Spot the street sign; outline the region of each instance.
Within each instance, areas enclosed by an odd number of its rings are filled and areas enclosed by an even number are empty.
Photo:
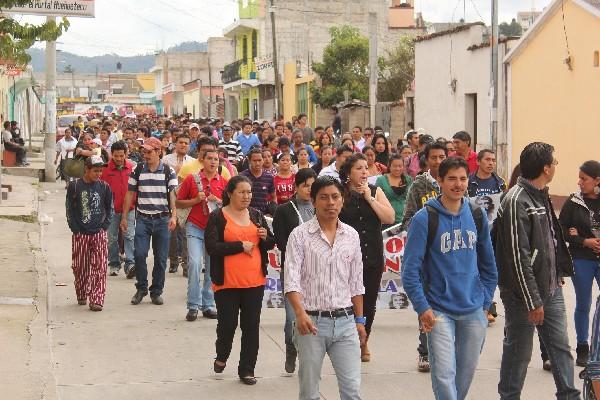
[[[66,17],[95,17],[95,0],[53,0],[49,1],[39,0],[34,0],[22,6],[13,7],[7,10],[10,12],[24,14]]]
[[[272,56],[273,55],[269,54],[268,55],[261,57],[255,57],[254,60],[255,65],[257,71],[260,71],[273,68],[273,61]]]

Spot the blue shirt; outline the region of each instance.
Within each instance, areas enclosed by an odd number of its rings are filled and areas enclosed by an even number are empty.
[[[175,189],[178,185],[177,177],[173,169],[167,166],[161,161],[158,167],[155,171],[150,171],[146,163],[144,163],[138,180],[135,175],[135,169],[131,174],[128,183],[128,191],[137,192],[137,210],[142,213],[147,214],[154,214],[170,212],[169,201],[169,193]],[[167,177],[164,175],[169,171],[168,182],[168,186],[166,182]]]
[[[309,156],[309,162],[312,164],[316,164],[318,161],[316,154],[311,146],[305,144],[304,147],[307,151]],[[297,151],[294,148],[293,143],[290,147],[293,152],[297,155]]]
[[[247,155],[251,148],[251,147],[256,145],[260,147],[262,147],[262,145],[256,134],[252,133],[251,135],[247,137],[242,133],[243,134],[241,134],[237,136],[237,140],[239,143],[241,147],[242,151],[244,155]]]

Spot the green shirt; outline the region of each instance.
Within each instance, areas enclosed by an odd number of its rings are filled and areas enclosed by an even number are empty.
[[[395,212],[395,224],[398,224],[402,222],[404,214],[404,210],[408,191],[412,183],[412,179],[409,175],[404,175],[404,179],[406,183],[406,186],[402,194],[397,194],[391,186],[386,173],[378,177],[376,181],[376,186],[382,189],[384,193],[389,201]]]

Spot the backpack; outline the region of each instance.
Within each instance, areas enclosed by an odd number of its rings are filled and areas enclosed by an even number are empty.
[[[427,204],[425,206],[427,210],[428,218],[427,246],[427,249],[431,247],[439,226],[439,214],[438,210],[431,206]],[[476,226],[478,238],[483,228],[483,221],[484,215],[482,209],[479,207],[475,207],[469,203],[469,206]]]
[[[165,179],[165,183],[167,198],[168,200],[169,192],[169,183],[171,172],[171,167],[165,163],[163,163],[164,173]],[[135,179],[138,185],[139,185],[139,178],[143,169],[144,165],[144,163],[139,163],[133,172],[133,176]],[[137,208],[138,196],[137,198],[136,196],[136,210]]]

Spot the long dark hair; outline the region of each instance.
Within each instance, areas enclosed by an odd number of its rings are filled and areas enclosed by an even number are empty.
[[[389,143],[387,139],[384,134],[378,133],[373,136],[373,137],[371,141],[371,145],[373,148],[376,155],[376,161],[384,165],[387,165],[389,160]],[[379,152],[375,149],[375,145],[378,139],[383,139],[385,147],[383,152]]]
[[[361,153],[354,153],[353,155],[349,156],[341,167],[339,173],[340,180],[344,187],[344,194],[343,192],[345,202],[349,201],[350,195],[350,175],[351,171],[354,166],[358,161],[363,160],[366,162],[366,157]]]
[[[223,206],[229,205],[231,200],[230,195],[232,194],[239,184],[244,182],[252,186],[251,182],[246,176],[240,175],[236,175],[229,180],[226,186],[222,196]]]

